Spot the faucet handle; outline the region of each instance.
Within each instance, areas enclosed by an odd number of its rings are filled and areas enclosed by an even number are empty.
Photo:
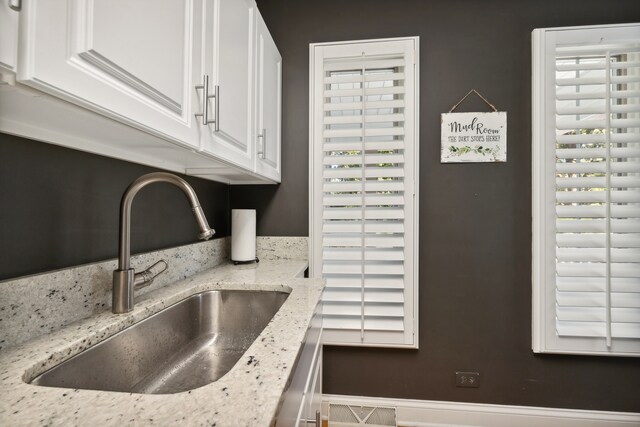
[[[134,275],[134,285],[135,289],[139,289],[148,286],[152,283],[155,278],[164,272],[168,269],[168,263],[162,259],[152,265],[145,270]],[[161,264],[165,265],[160,271],[154,272],[155,267]]]

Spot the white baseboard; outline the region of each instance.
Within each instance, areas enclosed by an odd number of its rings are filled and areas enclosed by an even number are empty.
[[[452,427],[456,426],[475,427],[629,427],[640,427],[640,413],[615,412],[535,407],[453,402],[398,399],[336,395],[325,395],[323,397],[323,414],[328,414],[328,403],[349,404],[361,406],[391,406],[397,408],[398,425],[404,427]]]

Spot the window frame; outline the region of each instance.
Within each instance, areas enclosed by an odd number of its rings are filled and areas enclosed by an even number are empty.
[[[555,227],[549,225],[555,222],[556,215],[550,212],[550,204],[555,210],[555,164],[556,160],[555,147],[544,142],[555,138],[555,69],[556,57],[555,50],[560,37],[563,43],[582,43],[595,45],[603,41],[602,37],[610,31],[624,31],[629,27],[639,28],[637,24],[608,25],[535,29],[532,33],[532,348],[534,353],[548,353],[640,357],[640,340],[636,339],[612,338],[612,345],[608,348],[604,339],[599,337],[561,337],[556,334],[555,327],[556,283],[547,279],[556,271],[555,251],[548,250],[552,242],[555,247]]]
[[[404,343],[358,342],[332,341],[330,334],[325,332],[324,344],[332,345],[418,349],[418,291],[419,287],[418,264],[419,231],[418,224],[419,198],[419,108],[419,37],[401,37],[396,38],[358,40],[320,43],[310,43],[309,48],[310,56],[309,71],[309,191],[309,277],[321,277],[321,272],[316,271],[317,259],[322,253],[322,232],[317,232],[317,222],[322,223],[322,191],[316,191],[315,187],[318,179],[322,182],[322,168],[315,166],[318,160],[315,148],[318,143],[322,144],[322,137],[319,142],[314,123],[318,107],[314,104],[323,95],[317,93],[315,84],[317,64],[316,49],[327,46],[344,46],[367,43],[402,42],[409,42],[413,43],[414,74],[412,100],[412,107],[414,111],[413,123],[409,124],[405,123],[405,127],[411,126],[414,137],[412,149],[414,153],[413,159],[406,159],[404,164],[410,164],[413,171],[413,194],[405,194],[413,199],[413,220],[412,267],[413,277],[411,301],[405,301],[405,306],[411,306],[412,316],[408,318],[412,328],[410,338],[405,330]]]

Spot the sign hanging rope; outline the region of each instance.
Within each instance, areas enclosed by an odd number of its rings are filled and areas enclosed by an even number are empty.
[[[494,113],[498,111],[494,105],[492,104],[484,97],[477,91],[475,89],[471,89],[468,93],[453,106],[449,111],[451,114],[470,94],[474,93],[484,101],[489,107],[493,109]]]

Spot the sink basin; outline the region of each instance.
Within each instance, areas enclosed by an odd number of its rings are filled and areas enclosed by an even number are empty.
[[[168,394],[186,391],[214,382],[230,370],[259,335],[289,296],[283,292],[247,291],[230,291],[224,290],[203,292],[189,297],[128,328],[58,365],[35,378],[30,384],[44,386],[151,394]]]

